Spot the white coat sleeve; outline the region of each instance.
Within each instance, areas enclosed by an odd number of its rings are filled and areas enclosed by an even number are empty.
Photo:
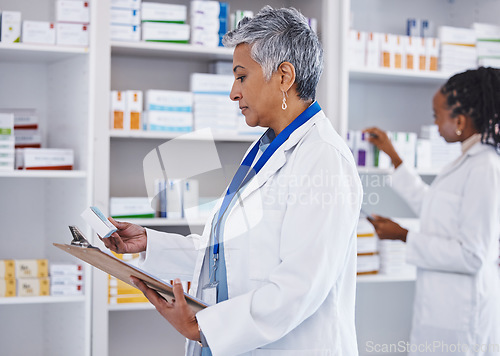
[[[296,203],[287,204],[280,237],[280,264],[270,273],[268,282],[258,288],[205,309],[197,313],[197,319],[214,356],[221,355],[232,355],[244,353],[278,340],[294,329],[318,310],[344,270],[349,243],[354,238],[362,199],[362,190],[356,169],[352,163],[347,161],[334,147],[323,143],[313,143],[308,147],[301,147],[301,152],[297,154],[292,171],[298,177],[321,177],[327,172],[335,172],[337,185],[325,184],[321,186],[290,187],[289,196],[298,199]]]
[[[393,189],[407,202],[410,207],[418,216],[420,213],[424,196],[429,188],[429,187],[413,169],[402,163],[394,172],[392,175],[392,179]]]
[[[497,242],[500,231],[499,224],[500,210],[498,200],[500,196],[500,175],[497,171],[483,167],[478,167],[471,171],[465,185],[459,212],[457,236],[436,236],[423,233],[409,233],[407,239],[407,262],[414,264],[422,268],[450,272],[473,274],[477,273],[492,252],[492,248]],[[494,254],[499,253],[495,250]]]
[[[146,252],[142,252],[139,267],[164,280],[171,280],[177,278],[184,280],[190,280],[193,276],[198,250],[201,240],[201,236],[197,235],[191,235],[185,236],[178,234],[168,233],[147,229],[147,245]]]

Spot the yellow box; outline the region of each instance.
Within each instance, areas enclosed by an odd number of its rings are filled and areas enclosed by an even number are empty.
[[[12,278],[8,278],[10,279],[0,279],[0,298],[3,297],[15,297],[16,295],[16,280]]]
[[[131,295],[127,296],[123,295],[125,296],[113,297],[109,297],[108,300],[108,304],[112,305],[115,304],[136,303],[145,303],[149,302],[147,298],[143,295],[141,296]]]
[[[42,296],[50,296],[50,278],[22,278],[17,280],[17,296],[21,297]]]
[[[14,279],[15,277],[15,264],[14,260],[0,260],[0,279]]]
[[[15,260],[15,276],[17,279],[24,278],[39,278],[48,277],[48,259],[39,259],[37,260]]]

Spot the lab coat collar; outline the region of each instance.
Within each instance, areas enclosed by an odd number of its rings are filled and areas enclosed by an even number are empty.
[[[446,176],[454,171],[460,167],[469,157],[474,156],[490,149],[494,149],[491,145],[482,144],[481,142],[477,142],[471,147],[463,154],[453,162],[443,168],[443,169],[433,182],[435,182]]]
[[[241,200],[243,200],[256,190],[258,189],[286,163],[286,152],[296,146],[302,138],[316,122],[322,119],[327,119],[323,111],[320,111],[292,133],[287,140],[278,149],[260,171],[247,185],[243,190],[239,198]]]

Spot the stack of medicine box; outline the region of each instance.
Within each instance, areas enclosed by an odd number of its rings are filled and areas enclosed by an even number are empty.
[[[143,114],[142,110],[143,104],[143,93],[139,90],[127,90],[125,91],[112,91],[111,94],[111,118],[110,116],[111,129],[122,130],[143,130]]]
[[[87,1],[75,0],[56,0],[56,44],[61,45],[85,47],[89,47],[89,31],[90,15],[89,2]]]
[[[0,260],[0,298],[5,297],[16,297],[16,289],[15,268],[15,264],[14,260]]]
[[[366,218],[360,218],[357,228],[357,275],[370,274],[377,274],[380,268],[380,258],[378,254],[378,250],[377,243],[378,239],[375,233],[374,227],[372,225]]]
[[[21,41],[21,12],[15,11],[0,11],[0,20],[1,24],[0,31],[0,42],[5,43],[16,43]]]
[[[190,27],[186,24],[187,16],[187,5],[166,4],[149,2],[142,2],[141,10],[142,26],[142,37],[143,41],[154,42],[163,42],[188,43],[190,36]]]
[[[109,279],[108,281],[109,285],[108,290],[108,304],[112,305],[116,304],[131,303],[147,303],[148,300],[139,289],[135,288],[113,276],[109,275]],[[138,265],[140,254],[117,254],[113,252],[113,255],[117,258],[124,261],[129,264],[136,266]]]
[[[152,131],[165,131],[170,132],[183,133],[192,131],[193,125],[193,94],[190,92],[161,90],[147,90],[145,97],[145,118],[147,130]]]
[[[476,44],[478,63],[479,66],[500,68],[500,26],[487,24],[475,23],[472,25],[476,35]]]
[[[112,41],[118,41],[137,42],[141,40],[141,0],[111,0],[111,5],[110,14],[111,18],[110,23],[110,37]]]
[[[22,42],[31,44],[52,45],[56,45],[56,28],[54,22],[40,21],[30,21],[24,20],[22,24]]]
[[[222,46],[222,39],[225,33],[229,31],[228,23],[229,4],[225,2],[211,1],[191,1],[191,12],[190,16],[191,28],[191,44],[212,47]]]
[[[50,284],[48,264],[48,259],[39,259],[37,260],[14,260],[14,265],[17,290],[16,296],[21,297],[46,296],[50,296]]]
[[[197,73],[192,73],[190,80],[190,86],[193,93],[194,125],[196,130],[210,128],[214,134],[237,134],[238,130],[238,103],[231,101],[229,96],[234,80],[233,76],[220,75]]]
[[[159,218],[178,219],[184,218],[188,220],[188,222],[192,219],[197,219],[199,216],[199,181],[192,179],[183,180],[179,179],[155,179],[155,192],[157,207],[156,209],[159,213]]]
[[[83,295],[83,270],[82,265],[76,264],[54,263],[50,263],[49,269],[51,288],[51,296],[64,296]]]
[[[232,30],[236,29],[239,23],[242,19],[246,17],[251,18],[254,16],[253,11],[247,10],[236,10],[236,11],[230,14],[229,18],[230,26],[229,30]]]
[[[110,197],[110,215],[115,219],[145,218],[155,218],[156,210],[152,208],[150,200],[148,197]]]
[[[460,28],[445,26],[438,27],[438,36],[441,42],[440,63],[440,70],[447,73],[455,73],[464,71],[464,70],[476,68],[477,64],[476,41],[476,35],[473,29],[465,28]]]
[[[15,152],[14,119],[14,115],[11,113],[0,113],[0,171],[10,170],[14,170]]]

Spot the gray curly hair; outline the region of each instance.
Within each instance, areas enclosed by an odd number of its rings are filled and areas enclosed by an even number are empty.
[[[227,33],[222,40],[225,47],[234,47],[245,42],[251,46],[251,56],[262,68],[266,79],[270,80],[273,73],[277,71],[280,64],[286,61],[291,63],[295,67],[298,96],[305,101],[315,99],[316,93],[316,88],[323,70],[323,50],[320,42],[316,34],[310,27],[306,18],[296,8],[288,8],[274,9],[270,6],[264,6],[254,18],[245,18],[240,21],[238,28]]]

